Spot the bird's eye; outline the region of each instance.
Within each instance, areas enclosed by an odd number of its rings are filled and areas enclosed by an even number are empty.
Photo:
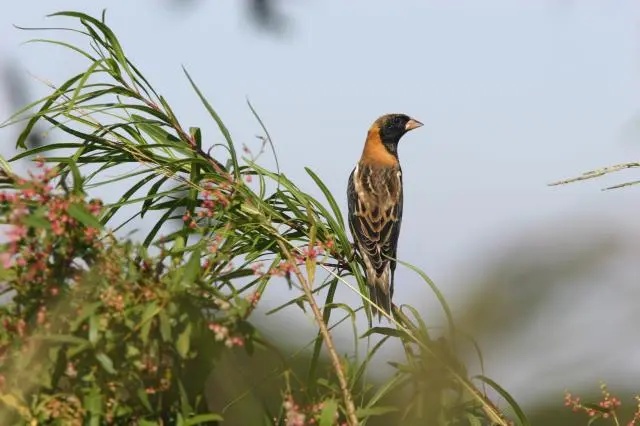
[[[401,125],[401,117],[397,116],[393,118],[392,123],[396,126]]]

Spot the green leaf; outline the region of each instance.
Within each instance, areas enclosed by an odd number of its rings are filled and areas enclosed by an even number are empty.
[[[587,426],[590,426],[602,418],[600,414],[597,414],[590,418],[587,424]]]
[[[529,426],[530,424],[524,412],[512,396],[504,389],[493,380],[483,375],[477,375],[472,377],[481,381],[489,385],[505,399],[513,410],[516,415],[520,425],[523,426]]]
[[[183,283],[188,284],[194,283],[200,274],[200,249],[195,249],[192,254],[188,262],[185,266],[185,269],[183,279]]]
[[[37,212],[31,215],[22,217],[21,222],[29,227],[33,228],[42,229],[50,229],[51,225],[49,221],[45,218],[43,214]]]
[[[194,90],[209,113],[217,124],[227,143],[231,157],[231,161],[233,165],[233,170],[236,181],[240,181],[240,170],[233,141],[228,130],[219,116],[206,99],[184,66],[183,70]]]
[[[152,302],[146,307],[141,319],[142,324],[140,337],[142,341],[145,345],[147,344],[153,317],[159,313],[161,309],[156,302]]]
[[[0,396],[0,402],[2,402],[4,406],[9,407],[13,409],[18,412],[23,419],[27,419],[31,417],[29,404],[25,403],[24,401],[19,399],[14,395],[3,392]]]
[[[137,391],[137,395],[139,399],[142,404],[147,410],[148,412],[152,412],[153,410],[149,401],[149,399],[145,389],[143,387],[139,387]]]
[[[15,161],[26,157],[30,157],[35,155],[41,152],[48,152],[56,149],[75,148],[82,148],[84,145],[81,143],[47,143],[46,145],[32,148],[18,154],[11,158],[11,161]]]
[[[424,321],[417,310],[413,307],[409,305],[402,305],[400,310],[406,309],[410,311],[418,323],[418,328],[415,327],[408,317],[406,317],[405,323],[411,330],[414,333],[421,336],[426,341],[430,340],[428,329]]]
[[[188,395],[181,380],[178,378],[176,379],[179,391],[180,399],[181,411],[184,415],[184,417],[188,417],[193,411],[189,401]]]
[[[83,304],[81,309],[77,316],[74,317],[71,323],[71,329],[75,331],[81,326],[84,321],[95,313],[97,309],[99,309],[103,305],[101,301],[96,302]]]
[[[105,370],[106,371],[111,374],[117,374],[117,373],[114,368],[113,363],[113,362],[110,357],[103,352],[100,352],[96,354],[96,358]]]
[[[402,387],[404,383],[409,381],[413,379],[412,376],[404,374],[395,374],[392,378],[385,383],[378,387],[376,392],[369,401],[369,407],[365,408],[372,408],[376,403],[387,395],[391,393],[394,389],[398,389]]]
[[[377,352],[385,343],[391,336],[385,336],[378,341],[372,348],[368,348],[366,356],[364,361],[360,365],[357,370],[353,379],[353,382],[357,383],[364,375],[366,370],[370,363],[373,358]],[[371,400],[370,403],[371,405],[377,401]]]
[[[169,342],[171,339],[171,329],[170,320],[165,310],[161,310],[159,314],[160,324],[160,331],[163,342]]]
[[[88,340],[78,337],[70,335],[56,334],[49,334],[45,335],[35,335],[32,337],[33,339],[49,341],[57,343],[73,344],[78,345],[85,345],[89,343]]]
[[[90,55],[86,52],[79,48],[68,43],[63,42],[54,40],[44,39],[31,39],[27,41],[26,40],[25,44],[32,43],[40,43],[58,45],[72,50],[79,53],[92,62],[97,61],[97,59]]]
[[[95,346],[95,345],[98,341],[99,337],[99,322],[100,320],[99,315],[95,314],[89,318],[89,333],[88,337],[91,344]]]
[[[147,199],[143,203],[141,211],[141,217],[145,217],[144,216],[153,203],[157,201],[163,197],[159,196],[156,196],[160,188],[170,177],[164,176],[159,179],[154,183],[150,189],[147,194]]]
[[[107,48],[114,54],[115,58],[118,62],[125,70],[132,80],[135,80],[128,66],[128,61],[125,56],[122,48],[114,33],[102,22],[90,16],[83,13],[70,11],[65,11],[47,15],[50,16],[65,16],[74,17],[82,20],[88,30],[90,28],[87,23],[91,23],[103,33],[108,44],[99,37],[97,35],[93,37],[94,41],[98,42]]]
[[[469,426],[482,426],[482,423],[480,419],[474,415],[470,413],[466,413],[466,416]]]
[[[94,426],[100,426],[100,419],[102,411],[102,397],[100,393],[100,389],[96,387],[92,387],[90,391],[84,396],[83,403],[83,407],[90,415],[90,420],[89,425]]]
[[[176,348],[179,354],[183,359],[187,357],[189,350],[190,346],[191,332],[192,331],[191,327],[191,323],[187,323],[184,331],[180,334],[176,343]]]
[[[125,192],[115,204],[110,206],[109,211],[105,215],[102,221],[105,223],[114,216],[117,211],[124,205],[128,204],[132,196],[143,186],[154,179],[159,178],[155,173],[140,180],[134,185]],[[151,201],[152,199],[148,200]]]
[[[356,416],[359,418],[364,418],[372,416],[378,416],[386,414],[393,412],[398,411],[398,407],[388,406],[374,406],[376,407],[358,408],[356,411]]]
[[[26,141],[38,120],[46,113],[50,111],[51,108],[60,97],[64,95],[68,88],[84,75],[84,73],[75,76],[63,83],[55,92],[48,96],[46,101],[42,106],[38,113],[31,118],[17,140],[16,144],[16,148],[27,149]]]
[[[12,170],[10,165],[2,155],[0,155],[0,170],[1,168],[4,172],[9,174],[12,173]]]
[[[184,423],[187,426],[197,425],[202,423],[216,421],[222,421],[224,420],[221,415],[212,413],[202,414],[191,417],[187,419]]]
[[[336,416],[338,405],[336,401],[332,399],[324,401],[324,406],[321,413],[319,422],[319,426],[331,426],[335,424]]]
[[[413,339],[409,336],[406,332],[401,330],[384,327],[373,327],[366,331],[361,337],[362,338],[369,336],[373,334],[379,334],[387,336],[396,337],[409,341]]]
[[[75,161],[67,159],[59,162],[64,162],[67,168],[71,171],[73,178],[73,194],[82,194],[83,192],[84,180],[77,165]],[[66,171],[65,173],[61,174],[61,179],[65,179],[66,175]]]
[[[342,213],[335,199],[332,194],[322,180],[309,168],[305,167],[306,172],[311,176],[314,181],[322,191],[330,206],[341,228],[344,229],[345,224],[343,218]]]
[[[149,136],[156,142],[161,144],[169,142],[177,146],[180,141],[180,139],[176,137],[162,128],[161,125],[165,123],[161,122],[154,122],[144,117],[132,113],[132,119],[135,120],[135,125],[141,130]]]
[[[74,203],[69,206],[67,211],[70,216],[85,225],[85,226],[100,229],[103,227],[99,220],[92,214],[88,211],[84,205],[78,203]]]
[[[95,73],[96,68],[103,64],[103,60],[95,60],[91,65],[78,82],[74,91],[71,97],[66,104],[66,109],[68,113],[73,109],[82,89],[85,85],[88,79],[91,75]]]
[[[275,162],[276,170],[279,175],[280,171],[280,168],[277,153],[276,155],[275,147],[272,140],[271,136],[266,126],[249,100],[247,98],[247,103],[252,113],[260,125],[262,129],[266,136],[266,139],[270,146],[272,151]]]
[[[420,275],[423,280],[428,284],[436,296],[447,318],[450,333],[453,338],[455,335],[455,327],[452,313],[445,298],[436,285],[430,278],[429,276],[420,269],[406,262],[395,260],[400,264],[404,266],[409,268]]]
[[[147,235],[143,243],[143,247],[147,247],[151,244],[162,227],[171,216],[175,210],[179,207],[179,201],[175,201],[173,206],[170,207],[156,223],[149,233]]]

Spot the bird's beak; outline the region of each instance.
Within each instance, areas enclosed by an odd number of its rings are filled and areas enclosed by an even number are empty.
[[[406,124],[405,127],[405,131],[409,131],[420,127],[424,124],[414,119],[410,119]]]

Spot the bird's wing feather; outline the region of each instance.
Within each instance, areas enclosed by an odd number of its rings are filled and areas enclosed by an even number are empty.
[[[349,179],[348,191],[349,219],[350,226],[359,248],[368,259],[377,275],[382,274],[390,261],[386,256],[395,258],[402,214],[402,181],[400,167],[377,167],[360,163],[352,173]],[[395,269],[395,262],[391,262],[392,269]]]

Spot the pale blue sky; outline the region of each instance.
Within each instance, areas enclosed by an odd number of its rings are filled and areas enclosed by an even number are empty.
[[[185,65],[226,122],[236,140],[256,147],[259,130],[244,102],[248,95],[272,133],[283,171],[317,195],[302,167],[312,167],[342,201],[347,177],[359,155],[368,126],[377,116],[389,112],[405,112],[426,124],[406,137],[399,146],[405,181],[405,215],[399,257],[423,268],[437,282],[454,307],[467,289],[459,286],[481,268],[486,258],[532,228],[544,235],[547,223],[580,231],[606,221],[637,236],[638,188],[602,193],[599,188],[633,178],[633,174],[558,188],[547,187],[546,183],[602,166],[638,159],[639,150],[640,74],[638,21],[640,8],[635,1],[555,0],[382,1],[378,0],[282,2],[292,24],[288,37],[270,37],[248,25],[243,2],[195,2],[191,10],[172,8],[157,0],[93,2],[61,0],[54,2],[25,1],[8,3],[0,15],[0,62],[17,58],[24,69],[55,83],[87,67],[81,60],[52,47],[18,46],[23,40],[43,34],[21,32],[10,26],[61,26],[60,19],[44,19],[44,15],[58,10],[81,10],[97,15],[101,9],[86,4],[108,4],[108,22],[120,37],[128,54],[167,99],[186,125],[201,125],[210,141],[220,137],[182,75],[181,64]],[[549,371],[550,367],[534,360],[553,355],[548,347],[558,347],[555,357],[573,359],[561,344],[566,333],[576,336],[576,348],[588,353],[593,330],[606,330],[616,326],[628,293],[601,306],[592,298],[576,308],[576,299],[560,299],[557,310],[572,313],[539,323],[523,341],[485,350],[490,375],[523,399],[553,389],[560,393],[569,380],[590,380],[640,372],[640,366],[599,354],[593,357],[591,377],[576,374],[559,383],[532,383],[531,378]],[[407,269],[399,268],[395,300],[435,310],[435,300]],[[635,259],[620,260],[606,282],[636,283],[640,273]],[[540,337],[544,353],[522,346]],[[46,94],[49,89],[32,80],[33,96]],[[0,88],[0,117],[8,113]],[[629,350],[640,351],[628,341]],[[637,302],[638,289],[631,290]],[[11,132],[3,131],[3,141]]]

